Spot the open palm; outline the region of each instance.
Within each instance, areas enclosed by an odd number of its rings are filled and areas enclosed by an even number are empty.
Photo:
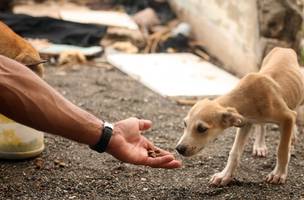
[[[128,118],[128,119],[117,122],[114,127],[113,134],[108,147],[106,151],[116,158],[124,162],[140,165],[146,165],[151,167],[164,168],[177,168],[181,166],[181,162],[175,159],[171,153],[156,147],[147,139],[141,135],[141,132],[150,128],[152,124],[150,120],[140,120],[136,118]],[[150,151],[157,152],[156,157],[149,156]]]

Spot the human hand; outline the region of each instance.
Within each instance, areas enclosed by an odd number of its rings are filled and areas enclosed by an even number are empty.
[[[108,145],[106,152],[110,154],[119,160],[129,163],[134,164],[140,165],[144,165],[156,168],[168,168],[168,169],[181,167],[181,162],[175,159],[171,153],[156,147],[147,139],[141,135],[141,132],[147,130],[152,126],[152,122],[148,120],[144,120],[135,118],[129,118],[118,122],[114,124],[113,134]],[[149,157],[149,151],[157,152],[157,157]]]

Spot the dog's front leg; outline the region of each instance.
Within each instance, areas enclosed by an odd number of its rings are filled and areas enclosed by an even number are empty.
[[[213,175],[209,183],[210,185],[217,186],[222,186],[226,185],[233,180],[234,174],[237,167],[245,145],[248,138],[250,134],[250,129],[252,128],[252,124],[248,124],[238,130],[235,138],[234,143],[230,152],[227,164],[223,171],[220,172]]]
[[[280,123],[281,133],[280,142],[278,147],[277,156],[277,162],[274,170],[266,177],[266,181],[270,183],[279,184],[285,183],[287,177],[289,158],[290,160],[290,149],[294,125],[296,116],[295,112],[291,111],[286,115],[286,116],[282,122]]]
[[[255,139],[253,147],[253,156],[260,157],[266,157],[267,151],[268,151],[266,145],[265,140],[266,128],[266,124],[257,124],[259,125],[255,125],[254,128]]]

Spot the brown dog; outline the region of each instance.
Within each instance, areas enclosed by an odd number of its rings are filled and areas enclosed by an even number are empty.
[[[227,164],[223,171],[214,175],[209,183],[216,186],[228,184],[233,178],[246,142],[253,124],[274,123],[280,125],[281,135],[280,142],[278,146],[276,167],[266,178],[266,182],[278,184],[285,182],[287,175],[290,152],[291,140],[296,119],[296,113],[294,110],[303,103],[304,97],[304,78],[300,71],[296,53],[291,49],[275,48],[264,58],[261,70],[257,73],[251,73],[241,79],[237,87],[227,94],[212,100],[205,99],[198,102],[192,107],[185,119],[185,128],[184,133],[176,148],[179,153],[185,156],[190,156],[197,153],[226,129],[232,126],[239,127],[234,143],[230,152]]]
[[[33,46],[21,37],[14,32],[6,25],[0,21],[0,54],[13,59],[27,66],[34,71],[40,76],[42,77],[43,75],[44,69],[42,63],[46,62],[40,58],[39,53],[35,50]]]

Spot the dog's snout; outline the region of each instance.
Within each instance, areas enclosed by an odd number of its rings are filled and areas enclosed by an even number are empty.
[[[182,155],[185,154],[187,147],[183,145],[178,145],[176,148],[176,149],[178,152],[178,153]]]

